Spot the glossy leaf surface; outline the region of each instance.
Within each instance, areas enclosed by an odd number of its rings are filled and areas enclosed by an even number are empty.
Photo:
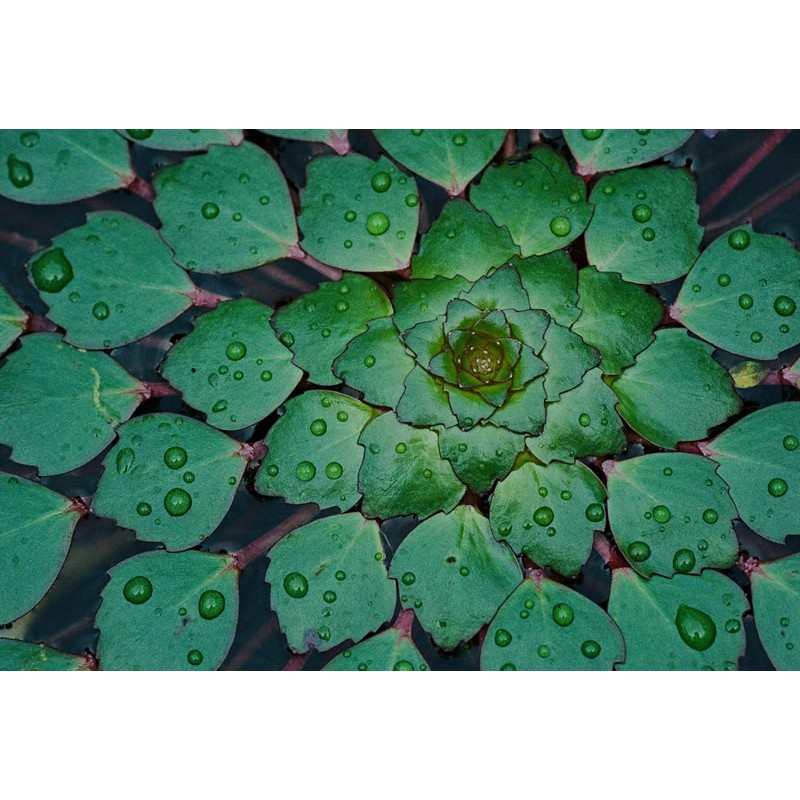
[[[172,151],[197,151],[206,150],[211,144],[230,145],[239,145],[243,138],[243,131],[239,129],[199,129],[189,130],[163,129],[159,130],[145,129],[124,129],[119,132],[129,140],[148,148]]]
[[[689,139],[693,131],[676,129],[668,130],[586,129],[588,130],[564,130],[563,133],[569,147],[578,163],[579,174],[589,174],[622,169],[650,162],[659,158],[677,149]]]
[[[798,612],[800,608],[800,555],[796,554],[770,562],[762,562],[751,575],[753,610],[759,637],[773,665],[780,670],[796,670],[800,668],[800,649]]]
[[[0,638],[0,672],[5,671],[73,671],[89,669],[86,657],[64,652],[41,644],[5,638]]]
[[[427,663],[409,636],[405,636],[395,628],[390,629],[367,639],[350,649],[344,651],[325,666],[323,670],[330,671],[423,671],[428,669]]]

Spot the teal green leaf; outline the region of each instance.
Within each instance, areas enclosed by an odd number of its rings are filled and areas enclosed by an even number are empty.
[[[390,629],[369,638],[350,649],[344,651],[325,666],[323,671],[424,671],[428,669],[428,665],[423,656],[415,646],[411,638],[395,628]]]
[[[621,169],[646,163],[653,161],[677,149],[689,139],[693,130],[626,130],[620,129],[602,130],[563,130],[564,137],[578,164],[578,172],[585,175]]]
[[[184,271],[173,261],[171,252],[153,227],[128,214],[113,212],[90,213],[85,224],[57,236],[50,247],[32,257],[28,265],[30,279],[49,308],[48,316],[65,331],[65,340],[77,346],[92,349],[108,349],[141,339],[168,323],[192,305],[192,294],[195,288]]]
[[[545,421],[545,391],[543,379],[537,378],[529,383],[523,388],[510,394],[504,405],[491,416],[491,423],[522,434],[535,434],[540,432]]]
[[[391,303],[380,286],[366,276],[345,273],[340,281],[323,283],[319,288],[294,300],[276,312],[272,322],[283,343],[293,351],[295,364],[307,372],[311,381],[319,385],[333,385],[339,382],[332,372],[333,363],[344,351],[350,341],[365,331],[372,320],[390,315],[392,311]]]
[[[266,580],[271,586],[271,605],[278,615],[281,631],[286,635],[290,649],[299,653],[311,650],[325,651],[347,640],[357,642],[389,620],[396,605],[396,585],[388,576],[384,562],[385,554],[378,525],[356,513],[349,513],[314,521],[297,529],[276,544],[270,552]]]
[[[613,454],[621,451],[626,446],[626,440],[622,432],[622,424],[615,410],[616,397],[609,387],[603,382],[601,369],[596,368],[588,370],[579,386],[563,394],[558,402],[548,404],[546,424],[541,434],[527,440],[528,447],[539,460],[548,463],[554,460],[572,462],[575,458]]]
[[[800,402],[785,402],[756,411],[740,420],[702,448],[704,453],[719,463],[719,474],[730,488],[731,496],[742,520],[760,535],[773,541],[783,542],[788,535],[800,533],[800,447]]]
[[[344,383],[362,393],[364,401],[375,405],[396,408],[404,391],[404,381],[415,364],[413,357],[408,353],[391,318],[381,317],[368,323],[367,330],[350,341],[344,351],[333,363],[333,371]]]
[[[759,637],[771,662],[779,670],[800,670],[800,645],[798,611],[800,607],[800,555],[796,554],[770,562],[761,562],[750,576],[754,617]]]
[[[119,440],[103,461],[104,470],[91,506],[95,513],[115,520],[119,526],[132,529],[140,540],[163,542],[169,551],[182,550],[198,545],[215,530],[229,510],[247,462],[240,443],[196,420],[175,414],[158,413],[137,417],[119,428]]]
[[[723,422],[739,410],[741,402],[733,389],[730,375],[712,357],[712,348],[705,343],[693,338],[683,329],[670,328],[657,331],[654,342],[637,357],[636,363],[613,381],[612,389],[620,401],[619,412],[632,428],[653,443],[663,448],[675,448],[679,441],[692,441],[704,438],[709,429]],[[681,403],[663,402],[667,397],[681,398]]]
[[[358,441],[364,427],[374,416],[375,410],[350,396],[329,391],[306,391],[288,401],[285,412],[270,429],[265,440],[268,451],[256,476],[255,487],[261,494],[282,496],[290,503],[315,503],[321,508],[337,507],[344,512],[359,502],[358,473],[365,453]]]
[[[514,257],[510,263],[514,265],[530,298],[530,308],[546,310],[556,322],[563,326],[569,327],[580,317],[580,310],[577,305],[578,269],[565,251],[559,251],[542,256],[534,256],[524,259]]]
[[[505,130],[471,129],[455,130],[434,129],[416,130],[376,130],[375,135],[381,145],[392,157],[416,173],[446,189],[451,196],[460,195],[469,183],[489,162],[501,147],[506,134]]]
[[[408,374],[404,383],[405,389],[396,408],[398,419],[403,422],[418,426],[429,427],[440,425],[449,427],[456,424],[457,420],[451,409],[449,401],[441,380],[435,377],[417,364]]]
[[[16,620],[36,605],[55,581],[67,556],[74,529],[81,515],[70,499],[39,484],[0,471],[0,505],[3,509],[3,518],[0,524],[0,584],[3,588],[0,594],[0,623],[5,624]]]
[[[349,144],[347,136],[347,129],[260,129],[265,133],[275,136],[295,140],[328,144],[338,153],[343,155],[349,151]]]
[[[0,638],[0,672],[9,671],[75,671],[91,669],[86,656],[68,653],[41,644],[5,638]]]
[[[664,283],[686,274],[698,256],[703,229],[698,223],[697,186],[691,171],[664,166],[627,170],[602,178],[593,189],[590,199],[595,206],[594,214],[585,235],[588,260],[600,270],[620,273],[625,280],[636,283]]]
[[[356,272],[396,271],[408,267],[416,235],[419,209],[419,197],[414,179],[405,175],[387,158],[375,161],[354,152],[342,157],[329,155],[315,158],[308,165],[306,186],[301,192],[301,211],[298,221],[303,234],[303,247],[306,252],[323,263]]]
[[[130,417],[143,398],[146,388],[105,353],[79,350],[65,343],[58,334],[40,333],[21,338],[21,348],[10,354],[0,372],[0,394],[5,398],[3,413],[0,417],[0,441],[12,447],[15,462],[37,466],[41,475],[53,475],[76,469],[98,455],[113,439],[115,428]]]
[[[575,576],[591,554],[594,530],[605,530],[605,489],[600,481],[591,470],[580,462],[570,465],[555,463],[545,466],[528,462],[521,465],[497,485],[492,500],[490,515],[492,530],[497,538],[508,543],[515,553],[526,555],[539,566],[553,568],[562,575]]]
[[[527,578],[501,606],[489,628],[481,652],[481,670],[527,670],[531,671],[568,670],[574,671],[609,670],[624,658],[624,644],[619,630],[612,620],[599,606],[567,587],[546,578]]]
[[[297,232],[292,203],[286,182],[276,162],[265,152],[251,143],[244,142],[237,147],[214,145],[205,153],[187,158],[179,164],[162,168],[154,177],[155,198],[154,207],[162,223],[161,235],[174,251],[177,261],[187,269],[201,272],[228,273],[252,268],[293,254],[297,245]]]
[[[413,608],[421,625],[440,647],[451,648],[473,637],[492,617],[503,602],[519,583],[522,577],[520,567],[510,550],[492,537],[487,519],[471,506],[461,505],[449,514],[437,514],[419,525],[405,538],[394,554],[390,567],[390,575],[397,580],[403,608]]]
[[[738,516],[725,484],[716,473],[717,464],[700,456],[681,453],[648,454],[614,463],[608,473],[609,521],[616,541],[625,557],[634,569],[645,577],[657,574],[669,577],[676,573],[697,573],[706,568],[728,568],[736,562],[738,544],[733,527],[733,519]]]
[[[25,329],[28,321],[28,315],[17,303],[4,286],[0,283],[0,356],[12,345]]]
[[[170,350],[161,370],[163,377],[179,390],[189,405],[205,413],[209,423],[222,430],[234,430],[244,428],[265,418],[277,408],[295,388],[303,374],[292,362],[292,354],[278,339],[270,325],[272,309],[247,297],[222,303],[196,319],[194,330],[181,340]]]
[[[425,279],[438,276],[451,277],[459,275],[473,281],[487,274],[490,270],[507,262],[518,251],[507,229],[496,226],[486,213],[477,210],[463,199],[456,199],[448,202],[427,233],[421,237],[419,251],[411,260],[412,277]]]
[[[131,165],[128,144],[114,130],[67,130],[41,129],[37,130],[0,130],[0,195],[22,202],[34,204],[54,204],[71,202],[128,186],[137,178]]]
[[[98,659],[101,670],[215,670],[222,664],[234,639],[238,616],[239,597],[238,584],[239,573],[233,564],[232,557],[191,550],[179,553],[156,551],[139,554],[122,562],[110,570],[110,579],[102,593],[102,600],[94,623],[99,630]]]
[[[472,284],[460,275],[453,278],[437,277],[431,279],[400,282],[394,286],[393,300],[395,308],[394,321],[399,331],[406,331],[423,321],[429,321],[446,313],[447,307],[454,297],[458,297],[461,291],[469,289]]]
[[[365,428],[358,440],[365,449],[364,459],[359,476],[359,488],[364,497],[362,507],[365,516],[384,518],[413,514],[423,519],[439,511],[451,511],[464,494],[465,487],[457,478],[449,462],[440,457],[437,436],[433,431],[422,428],[414,428],[399,422],[395,414],[388,412],[373,419]]]
[[[545,347],[540,357],[549,365],[544,379],[547,401],[557,401],[560,395],[578,386],[587,372],[600,362],[600,353],[589,345],[576,333],[552,320],[545,333]]]
[[[584,231],[592,215],[592,206],[586,202],[586,189],[582,180],[571,173],[566,162],[547,146],[538,146],[524,159],[489,168],[484,174],[479,184],[472,189],[470,197],[476,207],[487,212],[497,224],[505,226],[520,249],[522,256],[541,255],[561,249],[573,241]]]
[[[488,276],[483,277],[474,283],[469,289],[465,289],[460,293],[459,297],[467,300],[475,306],[481,309],[493,309],[525,311],[530,310],[530,299],[522,284],[520,277],[516,269],[510,265],[498,269]]]
[[[464,483],[473,491],[479,494],[487,493],[496,480],[504,478],[510,471],[518,455],[525,447],[524,436],[491,424],[478,425],[466,431],[456,426],[438,428],[440,454],[450,462],[456,475]]]
[[[672,315],[693,332],[716,346],[733,353],[762,360],[776,358],[780,352],[800,343],[800,313],[796,310],[800,301],[800,255],[792,242],[780,236],[755,233],[749,225],[717,238],[699,257],[687,277],[671,311]]]
[[[591,267],[579,271],[579,305],[581,315],[571,328],[586,342],[598,350],[602,357],[600,368],[607,374],[618,374],[626,367],[634,363],[635,357],[653,341],[653,332],[664,316],[664,308],[658,299],[639,286],[623,281],[617,273],[602,273]]]
[[[138,129],[124,129],[119,132],[131,141],[149,148],[171,151],[198,151],[207,150],[211,144],[227,145],[239,145],[243,138],[243,131],[239,129],[198,129],[190,130],[162,129],[158,130]]]
[[[610,615],[622,631],[626,650],[625,662],[617,668],[625,670],[734,670],[745,649],[745,633],[741,617],[750,608],[745,595],[733,581],[712,570],[707,570],[699,575],[676,575],[671,578],[656,576],[646,580],[627,567],[614,570],[608,609]]]

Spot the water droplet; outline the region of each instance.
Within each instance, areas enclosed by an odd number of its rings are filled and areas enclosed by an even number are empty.
[[[34,131],[30,131],[22,133],[20,137],[20,141],[24,147],[29,148],[29,149],[35,147],[38,143],[40,138],[38,133]]]
[[[553,234],[558,237],[565,237],[571,232],[571,224],[568,218],[563,216],[555,216],[550,223],[550,229]]]
[[[427,468],[423,470],[423,478],[428,479],[432,478],[432,474],[433,474],[431,470]]]
[[[227,408],[227,402],[224,400],[218,400],[212,407],[212,412],[219,413],[225,411]]]
[[[304,482],[308,482],[314,478],[316,474],[316,468],[310,461],[302,461],[297,466],[295,472],[298,479]]]
[[[552,614],[553,619],[560,627],[567,627],[574,621],[574,612],[570,605],[563,603],[558,603],[553,607]]]
[[[205,202],[201,208],[201,213],[204,218],[208,220],[214,219],[218,216],[220,211],[219,207],[216,203],[212,202]]]
[[[124,447],[117,453],[116,460],[116,466],[117,472],[121,475],[127,473],[132,467],[135,461],[135,453],[131,447]]]
[[[399,442],[395,447],[395,449],[396,453],[400,454],[404,454],[407,450],[407,445],[403,442]]]
[[[671,512],[667,507],[662,505],[658,505],[653,508],[652,514],[655,521],[659,523],[663,524],[669,521],[671,517]]]
[[[55,248],[40,256],[32,265],[31,270],[34,282],[39,290],[50,293],[60,292],[74,277],[72,266],[61,248]]]
[[[783,440],[783,447],[788,451],[793,451],[797,449],[800,442],[796,436],[792,435],[786,435]]]
[[[646,241],[654,241],[656,234],[653,228],[649,227],[645,227],[642,231],[642,238]]]
[[[763,339],[763,335],[759,331],[755,331],[750,334],[750,340],[754,343],[760,343]]]
[[[100,302],[95,303],[92,309],[92,315],[99,321],[103,321],[109,318],[110,313],[110,309],[108,305],[104,302],[100,301]]]
[[[391,176],[386,172],[382,171],[377,173],[372,177],[371,184],[374,191],[378,193],[384,193],[390,188],[392,181]]]
[[[750,236],[748,232],[744,230],[738,230],[729,234],[728,239],[728,243],[731,248],[741,251],[747,248],[750,243]]]
[[[195,476],[193,472],[187,471],[182,476],[185,483],[190,484],[194,482]]]
[[[201,651],[196,649],[193,649],[188,652],[187,656],[187,660],[190,665],[195,666],[199,666],[202,662],[204,657]]]
[[[346,574],[343,570],[338,570],[335,574],[335,579],[340,582],[345,580],[346,578]]]
[[[149,516],[152,511],[151,505],[144,501],[137,504],[136,509],[137,513],[141,516]]]
[[[326,422],[322,419],[317,419],[311,423],[310,428],[311,433],[316,436],[321,436],[325,434],[327,430],[327,426]]]
[[[335,592],[331,590],[328,590],[323,593],[323,599],[325,603],[331,604],[335,602],[337,598],[337,596]]]
[[[546,497],[548,494],[548,489],[545,486],[539,487],[538,492],[539,496]]]
[[[150,580],[144,576],[137,576],[128,580],[123,589],[123,596],[129,602],[135,605],[140,605],[146,602],[151,598],[153,591],[153,586]]]
[[[737,633],[741,628],[741,622],[737,619],[733,618],[726,621],[725,626],[726,632],[731,633]]]
[[[366,223],[366,227],[369,233],[374,236],[378,236],[383,234],[389,229],[390,223],[388,217],[381,212],[373,212],[368,217]]]
[[[785,627],[784,628],[789,626],[790,622],[789,618],[785,617],[784,617],[780,619],[780,623],[781,627]]]
[[[695,293],[699,293],[701,290],[701,288],[699,284],[694,284],[692,287],[692,291]]]
[[[680,548],[675,554],[673,558],[673,569],[678,573],[689,573],[694,569],[696,562],[695,554],[690,550],[685,548]]]
[[[615,187],[611,183],[607,183],[603,186],[602,190],[604,195],[609,196],[613,195],[615,191]]]
[[[796,309],[796,302],[791,298],[787,296],[779,296],[774,302],[774,310],[779,316],[786,317],[793,315]]]
[[[511,642],[513,638],[510,632],[504,629],[498,629],[495,633],[494,640],[496,645],[500,647],[507,647]]]
[[[605,513],[602,505],[598,503],[592,503],[587,508],[585,514],[588,521],[595,522],[599,522],[604,519]]]
[[[280,339],[282,343],[286,346],[290,348],[294,345],[295,341],[295,337],[291,333],[287,332],[281,334]]]
[[[588,427],[591,423],[591,417],[587,414],[581,413],[578,418],[579,425],[583,427]]]
[[[651,556],[651,548],[644,541],[635,541],[627,548],[627,552],[632,560],[638,563],[645,561]]]
[[[562,500],[567,501],[571,499],[572,495],[572,494],[569,490],[565,490],[560,493],[560,496]]]
[[[709,524],[713,524],[717,522],[718,518],[718,513],[713,508],[708,508],[703,512],[702,517],[704,521]]]
[[[324,338],[328,338],[331,334],[331,332],[329,328],[323,328],[321,332],[321,336]]]
[[[173,517],[181,516],[187,513],[190,509],[192,505],[192,501],[191,497],[187,491],[181,488],[173,488],[166,493],[164,500],[164,509]]]
[[[376,443],[371,443],[368,448],[370,453],[374,455],[378,454],[380,451],[380,446]]]
[[[284,589],[289,596],[295,599],[300,599],[306,596],[309,586],[308,582],[304,575],[298,572],[291,572],[285,576],[283,583]]]
[[[729,285],[731,283],[731,279],[730,275],[723,273],[718,276],[717,281],[719,285],[724,287]]]
[[[241,342],[236,341],[230,343],[226,348],[226,355],[230,360],[235,361],[241,360],[247,354],[247,347]]]
[[[29,186],[33,181],[34,178],[32,166],[28,162],[18,159],[13,154],[8,156],[7,163],[8,177],[13,186],[19,189]]]
[[[582,655],[587,658],[592,659],[596,658],[601,653],[601,647],[599,643],[594,640],[587,640],[582,643],[581,648]]]
[[[142,141],[150,138],[155,131],[152,129],[126,129],[126,131],[131,138],[138,141]]]
[[[187,462],[188,457],[186,452],[182,447],[176,446],[172,446],[165,451],[163,459],[166,466],[174,470],[182,468]]]
[[[673,470],[669,467],[665,467],[663,470],[663,475],[668,477],[672,475],[673,474]]]
[[[537,649],[537,654],[542,658],[547,658],[550,654],[550,649],[548,645],[542,644]]]
[[[452,141],[454,145],[459,147],[464,146],[467,142],[467,136],[462,133],[457,133],[452,136]]]
[[[592,141],[599,139],[602,135],[604,131],[603,129],[583,129],[582,132],[583,137],[587,140]]]
[[[279,474],[279,468],[276,464],[271,464],[267,467],[266,471],[269,476],[274,477]]]
[[[691,648],[697,651],[705,651],[713,644],[716,638],[716,625],[710,616],[701,610],[681,604],[676,612],[675,624],[682,640]]]
[[[346,301],[342,300],[335,303],[335,310],[340,313],[347,311],[349,307],[349,305]]]
[[[637,204],[632,211],[632,215],[634,220],[640,223],[644,223],[650,220],[652,215],[652,210],[648,205],[642,204]]]
[[[327,477],[332,480],[336,480],[341,477],[343,473],[343,469],[341,465],[337,462],[330,462],[326,467],[325,472]]]
[[[554,513],[550,507],[545,506],[539,508],[534,512],[533,517],[534,521],[540,526],[545,527],[553,521]]]
[[[225,599],[222,593],[216,590],[207,590],[202,593],[198,602],[198,611],[202,619],[211,620],[221,615],[225,607]]]
[[[229,370],[228,366],[223,364],[218,367],[218,370],[219,374],[223,375],[227,374]]]
[[[780,497],[786,494],[788,487],[787,482],[781,478],[774,478],[769,483],[767,488],[770,495],[774,497]]]
[[[260,377],[262,381],[267,382],[271,381],[272,377],[272,374],[270,370],[265,370],[261,372]]]

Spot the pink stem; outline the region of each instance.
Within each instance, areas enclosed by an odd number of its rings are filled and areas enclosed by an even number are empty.
[[[741,553],[738,558],[737,562],[737,566],[748,578],[755,572],[761,573],[760,564],[759,560],[757,558],[750,556],[745,557],[745,553]]]
[[[268,275],[289,288],[301,293],[306,293],[313,290],[314,286],[308,283],[301,278],[282,268],[271,265],[268,270]]]
[[[284,667],[282,671],[301,671],[305,664],[309,654],[307,653],[303,653],[301,654],[293,654],[290,659]]]
[[[277,626],[277,618],[273,615],[267,619],[224,668],[227,671],[235,671],[241,669],[267,640],[275,630]]]
[[[232,563],[235,568],[241,571],[254,559],[264,555],[281,539],[295,529],[307,523],[317,515],[320,509],[314,504],[308,504],[299,507],[293,514],[257,539],[241,548],[232,555]]]
[[[151,185],[138,176],[134,176],[130,183],[125,187],[130,191],[147,201],[152,202],[156,196]]]
[[[44,316],[29,314],[29,315],[25,331],[29,333],[48,332],[52,332],[57,330],[57,326]]]
[[[0,233],[0,242],[14,246],[32,253],[42,248],[42,245],[36,240],[22,236],[15,232],[2,230]]]
[[[239,450],[240,454],[242,455],[250,461],[256,460],[262,458],[268,450],[263,442],[256,442],[252,444],[248,443],[241,444]]]
[[[337,268],[326,265],[318,261],[303,250],[298,243],[290,246],[288,254],[290,258],[300,261],[330,280],[336,281],[341,279],[343,272]]]
[[[331,132],[330,145],[335,152],[339,155],[345,155],[350,152],[350,144],[347,132],[342,137],[332,133]]]
[[[410,638],[413,622],[415,617],[413,609],[402,609],[399,613],[393,627],[399,631],[401,637]]]
[[[95,653],[89,652],[84,655],[85,665],[85,669],[92,671],[97,671],[99,668],[97,659]]]
[[[702,455],[704,454],[703,446],[707,446],[707,442],[687,441],[685,442],[678,442],[676,449],[678,452]]]
[[[88,515],[90,511],[92,497],[72,497],[72,503],[69,509],[70,512],[78,512],[82,518]]]
[[[602,532],[594,532],[593,546],[611,571],[618,568],[627,566],[626,562],[616,553],[609,540]]]
[[[509,130],[507,133],[502,146],[501,155],[504,160],[513,157],[516,151],[516,130]]]
[[[215,308],[219,303],[232,299],[229,297],[210,292],[196,286],[188,295],[194,307],[200,307]]]
[[[137,394],[145,400],[180,394],[177,390],[169,384],[165,382],[142,382],[139,387],[132,392]]]

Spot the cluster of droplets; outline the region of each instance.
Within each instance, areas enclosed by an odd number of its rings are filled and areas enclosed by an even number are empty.
[[[7,172],[8,178],[12,185],[18,189],[23,189],[31,185],[34,179],[34,173],[31,163],[11,152],[7,159]],[[24,148],[29,149],[36,147],[40,138],[38,133],[34,131],[27,131],[20,134],[20,143]]]
[[[532,514],[532,522],[528,521],[523,523],[523,527],[527,532],[533,528],[533,523],[545,530],[546,535],[552,537],[557,534],[557,529],[551,525],[555,518],[555,513],[551,505],[537,505]],[[590,522],[596,525],[605,519],[605,510],[603,504],[598,502],[592,502],[584,509],[584,516]],[[507,522],[499,525],[497,532],[500,537],[507,537],[513,532],[513,525]],[[559,493],[560,499],[565,502],[570,502],[573,498],[572,491],[565,489]],[[538,493],[540,497],[547,498],[549,494],[547,487],[539,486]],[[523,550],[529,552],[529,547]]]
[[[626,158],[626,163],[630,166],[633,162],[633,158],[638,152],[639,147],[646,147],[648,142],[647,138],[651,132],[651,129],[636,129],[636,133],[641,137],[638,140],[638,146],[631,146],[630,153]],[[581,133],[584,139],[588,141],[594,141],[600,139],[604,133],[604,129],[582,129]],[[603,147],[603,153],[607,155],[611,150],[610,146]]]

